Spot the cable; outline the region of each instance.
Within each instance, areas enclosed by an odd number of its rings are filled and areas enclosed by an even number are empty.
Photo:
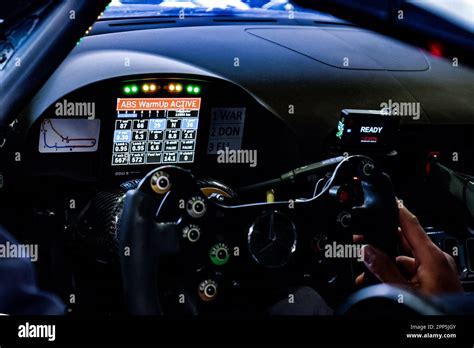
[[[314,192],[313,191],[313,196],[314,198],[317,194],[319,185],[324,179],[325,178],[320,178],[315,185]]]
[[[294,181],[296,177],[303,175],[307,175],[311,173],[318,172],[322,170],[325,170],[330,167],[340,164],[347,157],[341,156],[330,158],[330,159],[313,163],[293,170],[283,174],[278,178],[247,186],[237,189],[237,191],[241,193],[244,192],[253,191],[259,189],[265,189],[272,188],[285,182],[290,182]]]

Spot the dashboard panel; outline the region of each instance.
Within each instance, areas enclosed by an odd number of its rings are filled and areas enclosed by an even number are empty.
[[[199,176],[210,177],[219,172],[219,179],[231,183],[251,183],[270,174],[283,172],[296,166],[298,159],[298,142],[295,135],[285,123],[242,89],[228,82],[208,78],[204,79],[194,76],[166,76],[147,75],[106,80],[85,86],[57,100],[34,122],[27,136],[27,171],[35,175],[57,175],[87,181],[115,183],[140,177],[155,167],[165,164],[176,164],[192,170]],[[272,169],[263,173],[247,163],[239,163],[238,159],[219,160],[226,154],[244,149],[256,152],[259,166]],[[284,143],[267,139],[285,139]]]

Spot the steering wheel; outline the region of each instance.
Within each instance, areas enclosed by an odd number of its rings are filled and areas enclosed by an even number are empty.
[[[257,267],[262,274],[286,267],[304,267],[301,256],[308,250],[307,246],[315,229],[326,228],[335,240],[350,241],[353,234],[362,234],[367,242],[381,249],[394,259],[397,254],[398,209],[390,179],[369,157],[358,155],[348,157],[339,163],[321,192],[312,198],[266,203],[227,205],[218,197],[208,198],[201,191],[191,172],[176,166],[164,166],[150,171],[141,181],[137,188],[127,192],[118,230],[118,242],[126,307],[130,314],[145,315],[164,314],[160,294],[167,284],[160,283],[160,276],[186,265],[182,265],[183,254],[191,259],[190,263],[201,263],[220,270],[232,263],[233,271],[244,272],[251,267]],[[201,282],[196,291],[202,301],[211,302],[219,291],[219,284],[210,279]],[[233,253],[234,249],[221,241],[226,238],[241,247],[236,257]],[[331,232],[333,225],[338,225],[335,232]]]

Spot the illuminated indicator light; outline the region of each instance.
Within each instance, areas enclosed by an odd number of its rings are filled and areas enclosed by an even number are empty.
[[[127,87],[124,87],[124,90],[125,94],[130,94],[131,92],[131,88],[129,86],[125,86]]]
[[[193,91],[193,85],[192,87],[191,85],[187,87],[187,92],[192,93]]]
[[[176,85],[172,84],[170,85],[169,86],[169,90],[171,91],[175,91],[175,86]]]
[[[433,42],[429,44],[429,51],[433,56],[438,57],[442,57],[443,55],[443,49],[442,45],[436,42]]]
[[[150,86],[146,84],[142,86],[142,88],[144,92],[148,92],[150,90]]]
[[[345,122],[345,119],[341,119],[338,124],[338,129],[336,135],[337,138],[342,139],[345,127],[344,120]]]
[[[198,86],[194,87],[193,91],[195,94],[199,94],[200,92],[200,87],[196,87]]]
[[[138,91],[138,87],[135,85],[131,87],[131,91],[134,93],[137,93]]]
[[[155,84],[151,84],[150,86],[150,90],[153,91],[157,90],[156,89],[156,85]]]
[[[176,84],[176,90],[177,92],[181,92],[182,90],[182,85],[178,84],[177,86]]]

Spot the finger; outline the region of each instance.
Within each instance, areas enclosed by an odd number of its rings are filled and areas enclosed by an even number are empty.
[[[425,232],[415,215],[412,214],[407,208],[402,205],[399,205],[399,216],[401,231],[403,236],[406,240],[415,258],[421,263],[432,260],[432,255],[437,248]]]
[[[406,255],[411,256],[413,255],[411,248],[408,242],[404,236],[402,232],[401,228],[398,228],[398,231],[397,231],[403,251]]]
[[[357,276],[355,280],[355,284],[358,286],[360,286],[364,285],[365,277],[365,273],[361,273],[361,274]]]
[[[369,245],[367,245],[362,248],[363,252],[363,257],[364,263],[370,272],[374,274],[379,280],[385,283],[398,284],[406,284],[407,280],[403,277],[393,262],[389,258],[386,254],[374,247]]]
[[[395,259],[398,266],[399,265],[406,271],[407,275],[411,278],[416,274],[418,266],[415,259],[411,257],[405,256],[399,256]]]
[[[363,243],[364,241],[364,236],[362,235],[353,235],[353,242],[356,243]]]
[[[457,272],[457,266],[456,262],[453,257],[449,254],[445,252],[443,252],[444,255],[450,267],[453,271]]]

